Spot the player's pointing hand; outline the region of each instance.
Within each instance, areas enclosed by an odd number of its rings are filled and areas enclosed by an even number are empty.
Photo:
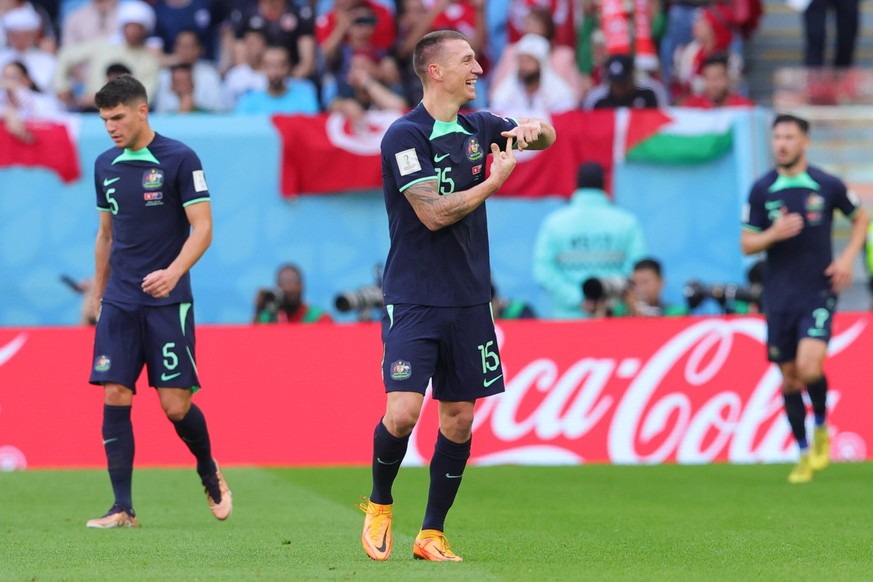
[[[492,163],[489,170],[492,178],[498,180],[500,184],[503,184],[512,172],[517,162],[513,150],[513,138],[508,138],[505,150],[501,150],[496,144],[491,143]]]

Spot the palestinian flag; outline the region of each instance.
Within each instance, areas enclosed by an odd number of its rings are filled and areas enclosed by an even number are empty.
[[[733,124],[734,112],[722,110],[677,109],[666,110],[620,110],[616,112],[616,136],[615,161],[625,161],[660,164],[690,165],[708,162],[721,157],[733,149]]]

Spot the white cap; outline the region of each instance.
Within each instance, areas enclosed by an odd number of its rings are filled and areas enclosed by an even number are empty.
[[[117,10],[117,24],[120,30],[127,24],[134,23],[141,24],[146,30],[146,34],[151,34],[155,25],[155,15],[153,9],[147,4],[139,0],[132,0],[120,3]]]
[[[30,7],[26,6],[13,9],[6,13],[2,19],[2,23],[5,30],[10,31],[22,31],[39,30],[41,27],[41,20],[37,12]]]
[[[523,36],[517,43],[515,48],[517,54],[526,54],[533,57],[541,62],[548,60],[550,50],[550,46],[548,40],[542,36],[537,34],[529,33]]]

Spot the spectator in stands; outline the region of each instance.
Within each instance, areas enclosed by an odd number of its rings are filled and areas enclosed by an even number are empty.
[[[118,0],[90,0],[72,10],[66,17],[63,22],[61,39],[64,46],[68,46],[80,44],[99,38],[107,39],[117,31],[117,12]]]
[[[507,116],[525,118],[529,117],[550,118],[551,114],[560,113],[578,108],[579,103],[572,87],[552,70],[550,64],[550,45],[545,37],[530,33],[521,38],[514,46],[516,58],[513,74],[506,77],[493,88],[490,98],[491,107],[494,111]]]
[[[671,87],[674,82],[674,65],[675,55],[677,51],[691,42],[693,38],[692,31],[695,20],[700,10],[713,4],[713,0],[681,0],[667,3],[667,20],[666,29],[660,43],[661,82],[667,87]]]
[[[304,285],[302,273],[299,267],[293,264],[284,264],[278,269],[276,277],[276,289],[260,289],[256,296],[253,323],[320,323],[333,321],[331,316],[321,309],[308,305],[303,301]]]
[[[353,127],[364,122],[364,115],[367,110],[383,110],[394,111],[400,114],[410,107],[404,98],[402,86],[396,82],[397,75],[393,74],[386,78],[383,74],[383,69],[368,54],[362,53],[351,56],[351,62],[347,78],[340,83],[337,98],[330,104],[330,110],[342,112],[351,123]]]
[[[362,13],[361,8],[368,8],[370,13],[376,18],[370,36],[369,43],[374,52],[378,52],[380,57],[386,55],[394,45],[396,35],[394,18],[390,10],[380,3],[369,0],[335,0],[333,8],[324,14],[319,16],[316,22],[316,39],[329,71],[336,70],[338,61],[342,60],[343,47],[355,43],[350,43],[349,35],[354,33],[355,20],[361,18]]]
[[[692,94],[702,93],[703,82],[702,73],[703,64],[710,55],[722,53],[729,55],[728,66],[730,74],[735,78],[739,78],[742,70],[742,56],[729,52],[733,37],[733,31],[729,12],[719,4],[699,11],[693,25],[691,42],[674,53],[674,77],[671,89],[674,98],[678,101]]]
[[[548,62],[551,69],[558,77],[571,86],[577,103],[581,103],[585,94],[590,87],[590,78],[583,79],[576,61],[576,55],[572,47],[566,45],[554,43],[555,33],[555,26],[551,12],[545,9],[537,8],[531,8],[524,20],[524,36],[531,34],[539,35],[547,40],[549,44]],[[490,83],[492,88],[500,84],[504,78],[512,75],[516,62],[517,42],[507,45],[504,49],[490,76]]]
[[[515,43],[528,32],[526,20],[532,10],[546,10],[551,14],[555,31],[553,44],[576,48],[576,32],[573,11],[573,0],[510,0],[506,26],[509,43]]]
[[[249,92],[240,99],[236,107],[236,112],[244,114],[314,114],[319,111],[317,91],[310,80],[290,77],[291,66],[287,49],[283,46],[274,46],[266,49],[263,60],[264,69],[268,82],[267,90]]]
[[[485,21],[484,6],[485,0],[423,0],[421,4],[425,10],[419,12],[414,21],[408,21],[412,25],[396,48],[398,58],[405,58],[411,55],[419,39],[427,33],[436,30],[447,29],[456,30],[466,36],[478,59],[486,58],[487,48],[487,30]]]
[[[642,230],[636,217],[631,213],[613,206],[604,190],[604,168],[597,163],[589,162],[578,167],[577,188],[568,205],[549,214],[541,224],[534,247],[533,272],[535,281],[550,293],[554,318],[584,318],[582,283],[592,277],[629,277],[634,264],[646,255],[646,247]]]
[[[13,61],[19,61],[24,63],[37,87],[42,91],[51,91],[51,83],[57,65],[56,56],[38,47],[38,42],[41,24],[39,16],[36,11],[29,7],[19,7],[5,13],[2,18],[2,25],[6,32],[8,48],[0,50],[0,67]]]
[[[242,40],[247,31],[255,29],[263,31],[269,45],[284,46],[288,52],[291,65],[290,75],[296,79],[314,78],[316,70],[316,44],[314,34],[314,13],[308,3],[298,3],[292,0],[257,0],[257,2],[244,3],[242,8],[232,11],[231,18],[235,36],[234,65],[243,62],[241,56],[244,51]]]
[[[836,17],[836,41],[833,66],[839,69],[850,68],[853,64],[859,25],[861,18],[859,6],[861,0],[811,0],[804,12],[805,36],[806,41],[804,63],[806,67],[819,68],[826,66],[824,60],[828,11],[832,10]]]
[[[249,29],[244,32],[241,43],[242,50],[241,55],[242,60],[227,71],[223,81],[222,92],[225,103],[227,109],[233,110],[242,96],[251,91],[261,91],[266,90],[268,83],[266,75],[263,70],[263,57],[267,47],[266,37],[262,29]]]
[[[710,56],[704,61],[702,69],[703,89],[699,95],[691,95],[680,104],[685,107],[708,109],[735,106],[753,106],[754,102],[732,91],[732,81],[728,69],[728,57],[723,53],[717,53]]]
[[[183,32],[192,31],[197,37],[202,50],[201,58],[213,62],[217,60],[219,45],[218,33],[220,24],[229,17],[223,0],[154,0],[152,4],[155,11],[156,19],[155,36],[160,39],[165,52],[169,55],[171,50],[175,50],[178,35]],[[195,78],[197,77],[195,66]]]
[[[635,75],[634,58],[629,55],[613,55],[608,58],[605,67],[606,82],[594,87],[587,95],[583,105],[586,110],[623,107],[640,108],[655,108],[667,106],[668,101],[661,87],[650,80],[637,81]]]
[[[664,285],[663,270],[660,262],[653,258],[645,258],[635,263],[630,277],[628,286],[622,302],[618,303],[610,315],[617,316],[674,316],[685,315],[689,312],[686,307],[679,305],[673,305],[663,301],[662,294]]]
[[[26,9],[36,13],[40,22],[37,35],[37,46],[42,50],[53,55],[57,50],[57,40],[53,24],[53,20],[51,16],[45,8],[39,4],[25,0],[0,0],[0,19],[13,10]],[[8,45],[8,41],[4,27],[0,25],[0,49]]]
[[[30,77],[26,66],[19,61],[13,61],[2,67],[2,77],[0,77],[0,118],[8,131],[26,143],[32,142],[33,137],[27,130],[24,121],[31,117],[44,118],[59,114],[61,108],[53,96],[42,93]]]
[[[82,44],[62,47],[54,82],[54,88],[58,96],[72,109],[84,109],[93,108],[95,94],[106,82],[106,71],[109,65],[115,63],[124,64],[145,87],[151,99],[155,94],[160,66],[159,60],[152,50],[146,47],[145,41],[153,29],[155,22],[154,13],[149,5],[139,0],[127,0],[118,6],[117,19],[121,32],[121,39],[96,39]],[[87,63],[88,75],[83,88],[75,88],[73,74],[76,68]]]
[[[351,19],[341,42],[333,52],[331,58],[325,53],[326,74],[322,97],[325,104],[329,106],[343,90],[343,86],[348,83],[353,57],[357,55],[366,55],[378,64],[380,71],[378,79],[389,87],[401,86],[401,76],[396,62],[387,49],[383,49],[377,36],[381,15],[365,4],[351,9],[347,12],[341,12],[343,19],[347,17]]]
[[[419,22],[427,17],[428,11],[423,0],[401,0],[398,5],[396,45],[393,50],[400,76],[400,81],[403,87],[404,95],[408,103],[414,104],[420,102],[423,96],[423,90],[420,80],[415,72],[412,61],[412,51],[409,47],[414,47],[419,37],[414,37],[415,31]]]
[[[537,317],[533,308],[528,304],[520,300],[514,300],[499,296],[497,285],[492,280],[491,287],[491,303],[492,309],[495,319],[533,319]]]
[[[221,79],[217,69],[211,62],[202,59],[203,51],[199,36],[192,30],[183,30],[177,35],[173,51],[169,58],[172,66],[163,68],[159,75],[158,90],[153,99],[156,112],[186,112],[195,111],[214,112],[220,110],[223,105],[221,89]],[[182,103],[178,89],[188,89],[188,75],[192,76],[193,103]]]

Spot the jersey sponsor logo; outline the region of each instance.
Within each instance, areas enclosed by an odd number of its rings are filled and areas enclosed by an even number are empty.
[[[401,177],[417,172],[421,170],[421,165],[414,148],[410,148],[396,153],[395,157]]]
[[[100,372],[105,372],[109,370],[111,366],[111,359],[106,355],[99,355],[95,361],[94,370]]]
[[[409,362],[402,360],[397,360],[391,364],[390,373],[392,379],[400,381],[410,378],[412,374],[411,364]]]
[[[120,177],[116,177],[111,179],[108,178],[104,179],[103,184],[104,188],[120,180]]]
[[[481,159],[484,157],[484,153],[478,140],[476,137],[471,137],[467,140],[466,147],[466,155],[469,161],[476,161]]]
[[[146,207],[157,206],[161,206],[164,204],[162,192],[144,192],[143,195]]]
[[[208,190],[207,181],[206,183],[205,174],[203,170],[195,170],[192,174],[194,186],[196,192],[204,192]]]
[[[143,189],[155,190],[161,188],[164,182],[164,174],[162,170],[157,168],[153,168],[144,172],[142,182]]]
[[[475,177],[476,176],[480,175],[482,169],[482,165],[477,165],[472,167],[472,173]]]

